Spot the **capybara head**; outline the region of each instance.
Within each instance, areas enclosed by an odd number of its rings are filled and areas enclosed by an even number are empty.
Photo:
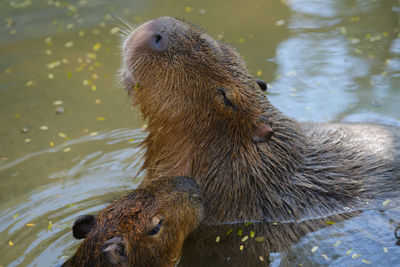
[[[228,45],[216,41],[198,27],[184,21],[170,17],[162,17],[150,21],[140,26],[127,37],[123,45],[123,65],[121,71],[124,87],[134,96],[135,102],[140,108],[145,118],[149,119],[149,126],[159,128],[168,125],[181,125],[189,132],[195,132],[199,135],[212,131],[214,137],[218,135],[236,137],[257,143],[269,140],[273,133],[273,126],[268,118],[264,115],[263,102],[268,100],[263,96],[262,90],[266,90],[266,83],[253,78],[246,69],[244,62],[238,53]],[[208,122],[198,125],[199,121]]]
[[[73,236],[79,239],[85,238],[84,242],[80,245],[75,254],[64,266],[175,266],[179,260],[184,238],[201,222],[203,215],[203,202],[201,193],[195,181],[187,177],[174,177],[161,179],[134,191],[128,195],[115,201],[95,216],[89,215],[80,216],[75,222],[73,228]]]

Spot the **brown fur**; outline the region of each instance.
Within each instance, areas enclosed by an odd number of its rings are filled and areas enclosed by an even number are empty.
[[[165,17],[155,20],[163,23],[162,29],[169,34],[168,47],[165,51],[156,51],[136,46],[135,37],[148,29],[148,24],[142,25],[127,38],[124,45],[122,75],[124,86],[148,122],[148,135],[143,144],[146,149],[143,168],[147,173],[142,185],[146,186],[161,177],[184,175],[192,177],[199,183],[207,204],[207,222],[212,223],[265,219],[269,221],[300,220],[348,212],[362,207],[371,200],[395,196],[400,188],[400,146],[398,129],[383,126],[363,124],[300,124],[284,115],[272,105],[246,69],[244,61],[232,47],[214,40],[198,27],[174,18]],[[252,138],[262,123],[268,123],[275,132],[268,142],[254,142]],[[224,88],[226,97],[234,104],[235,108],[225,104],[218,88]]]
[[[96,215],[96,224],[79,247],[73,257],[62,266],[112,266],[106,259],[102,251],[106,242],[115,238],[121,238],[126,251],[126,260],[118,263],[119,266],[175,266],[179,259],[184,239],[201,221],[203,212],[202,198],[199,189],[192,179],[189,183],[187,178],[178,177],[157,181],[145,187],[134,191],[128,195],[115,201]],[[156,224],[161,217],[163,221],[162,227],[156,235],[148,234],[154,226],[154,220]]]

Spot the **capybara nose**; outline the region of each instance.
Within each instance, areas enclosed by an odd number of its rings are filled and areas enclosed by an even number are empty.
[[[148,22],[139,27],[131,37],[127,45],[132,47],[134,51],[139,50],[146,49],[144,50],[162,51],[166,50],[169,42],[169,38],[167,29],[168,25],[166,19],[160,18]]]

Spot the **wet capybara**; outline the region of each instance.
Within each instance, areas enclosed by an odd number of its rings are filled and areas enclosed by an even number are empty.
[[[74,256],[65,262],[63,266],[175,266],[179,260],[183,242],[187,235],[199,224],[203,217],[203,202],[202,195],[195,181],[187,177],[176,177],[155,181],[147,186],[136,190],[124,197],[113,202],[95,216],[91,215],[82,215],[75,222],[73,228],[73,236],[84,240],[77,250]]]
[[[145,150],[143,169],[147,171],[142,187],[162,178],[180,175],[192,176],[198,183],[203,193],[207,207],[206,214],[208,223],[266,220],[271,222],[302,220],[349,212],[360,208],[374,200],[395,197],[400,189],[400,147],[399,132],[397,128],[378,125],[360,124],[299,123],[283,114],[271,104],[254,78],[250,75],[242,58],[232,47],[215,40],[197,26],[172,17],[161,17],[143,24],[126,37],[122,48],[123,60],[121,76],[125,88],[129,93],[147,121],[149,133],[143,143]]]

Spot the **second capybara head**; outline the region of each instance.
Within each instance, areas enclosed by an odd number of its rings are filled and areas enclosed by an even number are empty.
[[[203,215],[203,202],[201,193],[195,181],[187,177],[178,177],[174,178],[165,178],[150,184],[144,188],[138,189],[126,196],[115,201],[96,215],[82,215],[74,222],[73,231],[74,237],[84,240],[77,250],[74,256],[63,265],[66,266],[175,266],[179,260],[184,238],[201,222]]]

